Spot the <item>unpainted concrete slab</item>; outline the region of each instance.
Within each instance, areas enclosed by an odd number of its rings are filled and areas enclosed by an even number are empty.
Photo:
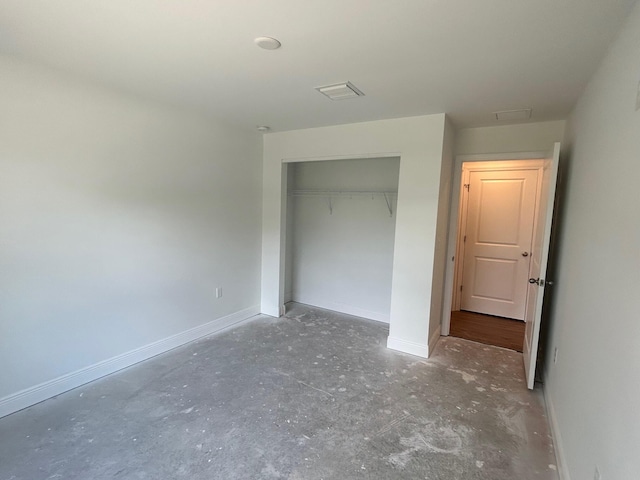
[[[383,324],[295,304],[285,318],[262,317],[230,331],[188,345],[0,420],[0,480],[68,479],[324,479],[420,479],[553,480],[557,479],[553,449],[540,393],[527,391],[524,381],[521,354],[453,338],[442,338],[432,358],[425,360],[386,349],[387,326]]]

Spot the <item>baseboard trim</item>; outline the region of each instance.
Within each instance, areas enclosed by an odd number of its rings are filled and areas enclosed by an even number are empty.
[[[337,312],[386,323],[390,323],[389,314],[385,314],[371,311],[357,307],[323,299],[302,296],[294,292],[292,301],[298,303],[334,311]]]
[[[571,480],[571,479],[566,462],[561,434],[554,406],[548,394],[548,390],[545,385],[549,384],[545,378],[545,383],[543,386],[543,391],[545,403],[555,453],[558,472],[560,480]]]
[[[431,336],[429,340],[428,347],[428,355],[431,356],[440,338],[441,334],[441,327],[439,324],[437,328]]]
[[[409,354],[425,358],[428,358],[429,352],[429,344],[421,344],[404,340],[394,337],[389,336],[387,340],[387,348]]]
[[[0,418],[13,413],[90,382],[198,339],[224,330],[250,319],[260,312],[260,306],[253,306],[174,335],[111,358],[29,388],[4,397],[0,401]]]

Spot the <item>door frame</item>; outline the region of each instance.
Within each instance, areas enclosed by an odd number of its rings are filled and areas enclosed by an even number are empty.
[[[547,152],[538,151],[523,152],[475,154],[456,155],[453,173],[451,199],[451,213],[449,221],[447,253],[447,263],[445,275],[444,296],[441,323],[441,335],[448,336],[450,332],[450,319],[453,308],[454,292],[457,279],[455,261],[458,256],[457,249],[458,245],[460,220],[462,213],[462,167],[463,163],[478,162],[503,162],[528,160],[533,161],[542,161],[548,157]]]
[[[491,161],[463,162],[460,189],[460,206],[458,220],[458,229],[456,253],[454,259],[454,285],[452,310],[461,310],[461,286],[463,282],[463,270],[465,254],[465,243],[463,239],[467,234],[467,223],[469,191],[462,186],[469,183],[469,177],[472,172],[492,172],[503,171],[538,170],[534,208],[534,223],[532,231],[532,239],[535,234],[537,213],[540,201],[544,160],[540,159],[527,159],[515,160],[509,160]],[[526,310],[526,298],[524,307]]]

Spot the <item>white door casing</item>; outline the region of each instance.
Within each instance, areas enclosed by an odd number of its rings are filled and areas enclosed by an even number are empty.
[[[528,388],[533,389],[534,383],[544,294],[547,284],[544,278],[547,269],[555,196],[560,150],[560,143],[555,143],[554,147],[545,161],[541,182],[541,192],[539,205],[536,214],[536,225],[533,242],[529,277],[536,282],[527,284],[529,289],[525,317],[526,324],[523,348],[523,356],[526,379]]]
[[[461,309],[492,315],[524,320],[527,294],[530,257],[536,205],[539,189],[539,173],[543,165],[536,161],[518,162],[517,168],[509,169],[509,163],[475,165],[465,170],[466,206],[466,220],[463,230],[464,253],[462,275]]]

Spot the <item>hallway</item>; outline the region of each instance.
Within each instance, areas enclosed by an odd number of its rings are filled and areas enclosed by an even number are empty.
[[[465,311],[452,311],[451,315],[450,334],[452,336],[490,345],[501,347],[517,351],[522,353],[526,322],[522,321]]]

